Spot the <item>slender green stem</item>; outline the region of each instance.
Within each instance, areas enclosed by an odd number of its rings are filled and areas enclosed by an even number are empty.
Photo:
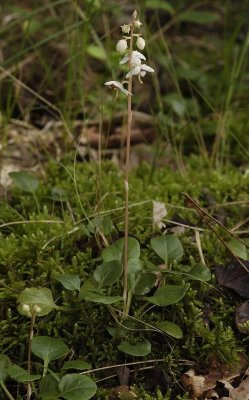
[[[129,177],[130,155],[131,128],[132,116],[132,107],[131,94],[128,94],[127,111],[127,132],[126,151],[125,174],[125,180],[124,184],[125,188],[125,225],[124,248],[124,263],[123,286],[124,311],[126,314],[127,306],[128,281],[128,245],[129,223]],[[131,63],[133,47],[133,38],[134,26],[132,23],[131,28],[129,54],[129,71],[132,68]],[[128,82],[128,92],[131,93],[132,91],[132,75]]]
[[[1,382],[1,386],[2,388],[9,400],[15,400],[12,396],[3,382]]]
[[[35,313],[34,313],[31,318],[30,329],[29,341],[28,350],[28,373],[30,376],[31,372],[31,355],[32,351],[31,349],[33,336],[34,334],[35,314]],[[31,387],[30,381],[29,383],[28,381],[27,388],[27,400],[30,400],[32,392]]]

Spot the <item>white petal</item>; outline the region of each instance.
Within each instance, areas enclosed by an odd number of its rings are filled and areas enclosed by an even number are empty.
[[[127,79],[135,75],[138,75],[140,73],[141,69],[141,67],[139,66],[137,66],[134,68],[126,74],[126,77]]]
[[[131,61],[131,65],[133,68],[137,66],[141,65],[141,60],[140,58],[133,55],[132,56]]]
[[[141,71],[140,74],[141,77],[143,77],[147,74],[146,73],[145,71]]]
[[[150,67],[145,64],[142,64],[141,66],[141,70],[148,72],[149,72],[153,73],[154,71],[154,69]]]
[[[139,58],[143,60],[146,60],[146,58],[143,54],[138,51],[133,51],[132,55]]]
[[[116,81],[109,81],[105,82],[105,85],[115,87],[120,89],[121,91],[123,87],[123,86],[120,82]]]
[[[131,95],[133,94],[128,91],[128,89],[127,91],[124,87],[120,82],[116,81],[107,81],[109,82],[105,82],[106,87],[107,86],[110,86],[112,88],[116,88],[120,90],[127,95],[129,94]]]
[[[120,64],[124,64],[129,61],[129,54],[127,54],[127,56],[126,54],[120,62]]]

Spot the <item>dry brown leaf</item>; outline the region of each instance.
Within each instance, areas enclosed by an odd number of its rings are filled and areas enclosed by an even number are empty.
[[[232,400],[249,400],[249,375],[247,378],[243,380],[237,388],[230,391],[230,395]]]
[[[239,376],[248,366],[248,359],[242,352],[239,356],[239,362],[236,367],[232,367],[226,364],[219,362],[216,357],[212,357],[209,366],[207,374],[203,375],[197,374],[194,369],[191,369],[185,373],[181,377],[181,381],[184,388],[190,392],[191,399],[198,399],[202,398],[206,399],[213,398],[210,395],[211,390],[215,389],[218,382],[222,382],[224,385],[224,387],[230,391],[234,390],[234,387],[230,383],[233,379]],[[242,400],[239,398],[235,400]],[[244,400],[249,400],[249,399],[245,398]]]

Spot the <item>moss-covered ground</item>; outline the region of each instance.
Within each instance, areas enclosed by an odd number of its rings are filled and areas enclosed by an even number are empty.
[[[82,357],[96,368],[119,363],[138,361],[134,357],[123,354],[116,349],[121,339],[110,335],[108,328],[116,325],[113,313],[104,305],[79,300],[76,291],[66,291],[56,278],[59,273],[76,273],[84,283],[99,263],[101,251],[107,244],[113,243],[123,235],[123,209],[124,205],[123,178],[122,171],[109,161],[102,162],[101,168],[93,163],[75,162],[72,154],[59,163],[51,161],[46,167],[43,175],[37,176],[39,187],[33,194],[14,186],[7,194],[7,200],[0,203],[1,226],[0,255],[1,274],[0,305],[1,314],[0,327],[0,352],[8,355],[12,361],[24,367],[27,359],[27,344],[29,333],[29,320],[17,312],[16,299],[19,293],[27,287],[47,287],[52,291],[55,302],[63,308],[38,319],[35,326],[35,334],[62,338],[76,357]],[[166,232],[177,235],[185,248],[181,264],[187,266],[200,263],[200,255],[196,242],[195,230],[199,229],[200,241],[205,261],[212,274],[212,278],[208,283],[197,280],[190,281],[186,296],[177,304],[166,307],[155,307],[142,314],[138,312],[141,306],[137,301],[132,302],[130,328],[125,334],[126,338],[140,337],[149,339],[152,345],[152,353],[141,359],[146,363],[147,359],[161,360],[154,363],[162,366],[170,381],[170,386],[175,395],[182,392],[177,381],[188,364],[194,363],[197,369],[206,369],[211,356],[216,356],[221,362],[236,363],[239,352],[248,352],[247,336],[239,332],[235,325],[234,318],[235,308],[244,300],[231,290],[218,287],[214,273],[215,265],[231,260],[231,255],[182,194],[186,193],[227,228],[231,229],[246,218],[249,184],[249,177],[245,169],[228,167],[224,170],[211,170],[199,157],[191,157],[184,174],[167,167],[158,167],[151,175],[151,166],[144,164],[130,174],[130,234],[139,241],[145,268],[159,261],[151,252],[150,239],[163,231],[153,225],[153,201],[159,201],[165,204],[168,213],[165,218]],[[180,326],[183,332],[183,339],[174,339],[164,333],[151,330],[140,322],[152,325],[166,319]],[[221,227],[211,221],[212,228],[226,241],[230,238]],[[136,383],[143,382],[143,373],[138,371],[132,380]],[[184,276],[175,274],[171,279],[175,283],[182,283]],[[115,385],[115,378],[104,381],[103,385]],[[100,372],[94,377],[100,379],[107,375]]]

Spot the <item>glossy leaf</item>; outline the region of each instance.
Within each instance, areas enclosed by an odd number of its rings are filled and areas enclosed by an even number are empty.
[[[94,273],[94,277],[95,279],[98,283],[100,287],[110,286],[117,282],[121,276],[122,275],[123,267],[121,262],[117,260],[111,260],[113,261],[105,262],[101,265],[97,267]]]
[[[176,236],[172,235],[165,235],[157,237],[151,239],[151,246],[154,251],[163,261],[166,265],[170,262],[181,259],[184,253],[182,245],[180,241]]]
[[[97,387],[94,381],[88,377],[83,375],[77,374],[66,374],[61,380],[59,384],[60,397],[67,400],[87,400],[94,396],[95,392],[96,394]]]
[[[134,356],[145,356],[151,352],[151,345],[149,341],[147,340],[143,340],[145,341],[137,343],[134,345],[132,345],[125,341],[120,343],[119,347],[118,345],[118,350],[124,353]]]
[[[38,316],[42,316],[46,315],[53,310],[57,308],[57,306],[54,302],[51,291],[47,288],[25,288],[17,298],[18,308],[19,313],[26,316],[31,316],[26,313],[22,305],[28,305],[30,308],[30,313],[33,314],[34,312],[34,307],[37,306],[40,308],[40,311],[35,313]]]
[[[34,193],[37,191],[39,184],[38,179],[25,171],[19,171],[17,172],[10,172],[9,175],[15,185],[16,186],[21,190],[26,191],[24,192]]]
[[[157,324],[157,326],[158,328],[166,333],[171,336],[175,338],[180,339],[183,337],[183,333],[180,327],[172,322],[168,321],[163,321]]]
[[[145,300],[149,302],[158,306],[165,306],[177,303],[183,298],[186,293],[186,288],[176,285],[165,285],[165,286],[158,288],[153,296],[149,297],[144,297]]]
[[[80,279],[78,275],[74,274],[64,273],[66,274],[61,274],[56,277],[57,280],[68,290],[75,290],[80,291],[80,287],[81,283]]]
[[[37,380],[41,378],[41,375],[37,374],[33,375],[31,375],[24,369],[17,365],[11,365],[8,369],[7,371],[9,376],[18,382],[31,382]]]

